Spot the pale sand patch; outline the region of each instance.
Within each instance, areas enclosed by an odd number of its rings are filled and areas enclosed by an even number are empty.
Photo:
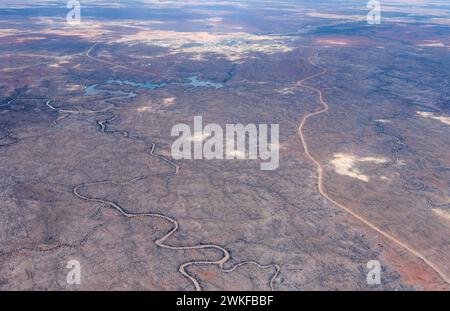
[[[73,91],[79,91],[83,89],[84,89],[84,87],[80,85],[76,84],[69,84],[67,85],[66,85],[65,89],[70,92]]]
[[[58,63],[50,64],[49,67],[52,68],[58,68],[62,65],[70,63],[69,61],[59,61]]]
[[[396,162],[396,166],[397,165],[403,166],[406,165],[406,161],[402,159],[403,160],[399,160]]]
[[[117,43],[126,43],[130,44],[139,43],[146,43],[150,45],[168,48],[172,50],[169,54],[184,53],[192,53],[196,55],[203,53],[213,53],[220,54],[230,60],[235,61],[239,60],[245,57],[247,53],[262,52],[260,53],[271,54],[282,52],[288,52],[294,49],[285,45],[281,36],[263,36],[250,34],[245,32],[223,33],[197,32],[184,32],[157,30],[152,30],[151,29],[138,31],[137,33],[120,36],[114,41]]]
[[[167,106],[169,106],[175,104],[176,100],[176,97],[170,97],[168,98],[164,98],[162,101],[163,104]]]
[[[16,39],[16,42],[19,43],[24,43],[29,41],[38,40],[45,40],[49,38],[45,37],[39,36],[36,36],[32,37],[21,37]]]
[[[235,148],[227,148],[227,144],[226,143],[224,147],[225,151],[225,158],[236,157],[234,158],[241,159],[248,159],[249,157],[249,151],[248,149],[244,150],[238,150]],[[268,151],[262,150],[259,151],[259,155],[261,156],[261,152],[264,152],[264,156],[270,158],[271,156],[271,152],[279,152],[280,149],[286,149],[285,147],[279,144],[269,143],[267,144]],[[225,140],[227,141],[225,142],[231,142],[231,145],[234,145],[234,141]]]
[[[246,157],[246,154],[240,151],[236,150],[228,150],[227,148],[225,158],[236,158],[241,159]]]
[[[91,28],[86,25],[82,24],[83,26],[84,27],[70,28],[66,27],[64,28],[62,27],[58,29],[49,29],[43,30],[43,33],[48,34],[50,34],[62,36],[77,36],[82,38],[91,39],[97,39],[103,35],[111,32],[108,30],[102,29],[98,26],[95,26]]]
[[[153,110],[153,107],[149,106],[145,106],[137,108],[137,111],[140,113],[149,112]]]
[[[449,221],[450,221],[450,213],[441,209],[434,208],[433,210],[432,208],[432,212],[438,216],[443,218]]]
[[[442,116],[437,116],[433,113],[429,112],[418,111],[415,113],[420,116],[425,118],[432,119],[439,121],[445,124],[450,125],[450,117]]]
[[[334,154],[334,159],[330,161],[330,164],[334,166],[334,169],[337,174],[350,177],[366,182],[370,182],[370,177],[364,174],[356,167],[357,163],[366,163],[383,164],[388,162],[388,159],[384,158],[370,157],[359,157],[352,155],[342,153]]]
[[[429,1],[414,1],[408,0],[408,4],[406,6],[404,0],[398,0],[397,5],[391,0],[389,4],[382,4],[382,11],[385,12],[405,13],[412,14],[416,16],[421,15],[426,15],[438,17],[447,17],[448,13],[445,9],[431,8],[427,8],[426,6],[430,5]]]
[[[206,55],[198,54],[191,54],[193,55],[189,56],[189,59],[195,61],[207,61],[207,57],[204,56]]]
[[[8,36],[12,35],[16,35],[23,32],[18,29],[10,29],[4,28],[6,29],[0,29],[0,37]]]
[[[364,20],[366,17],[362,15],[344,15],[325,13],[314,12],[310,12],[306,14],[308,15],[306,16],[315,17],[329,19],[344,19],[358,21]]]
[[[293,86],[295,87],[287,87],[277,90],[278,93],[285,95],[293,95],[294,93],[298,88],[298,87]]]
[[[320,44],[325,45],[333,45],[346,46],[348,44],[345,40],[333,39],[317,39],[319,40],[315,40]]]

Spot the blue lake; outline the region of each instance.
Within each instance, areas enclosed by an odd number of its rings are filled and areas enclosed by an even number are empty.
[[[196,76],[191,76],[193,77],[189,77],[190,83],[187,83],[195,87],[213,87],[217,89],[221,88],[223,87],[223,83],[215,83],[207,81],[199,80],[198,79]]]
[[[124,85],[131,86],[138,89],[148,89],[152,90],[154,89],[163,88],[171,84],[185,85],[189,86],[200,87],[206,87],[218,89],[223,87],[225,85],[222,83],[216,83],[209,81],[199,80],[196,75],[188,78],[189,81],[185,82],[177,82],[155,83],[149,81],[142,83],[126,80],[115,79],[111,79],[104,82],[104,85]],[[121,90],[117,90],[113,91],[111,90],[103,89],[97,84],[86,87],[85,92],[85,96],[93,96],[106,93],[110,95],[119,96],[126,96],[130,98],[137,96],[137,94],[133,92],[125,92]]]

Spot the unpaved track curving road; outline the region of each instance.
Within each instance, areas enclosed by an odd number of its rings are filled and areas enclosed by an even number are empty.
[[[381,229],[362,216],[353,211],[352,209],[338,202],[329,196],[324,188],[323,178],[324,179],[323,167],[311,154],[305,137],[303,131],[305,125],[310,118],[325,113],[330,109],[324,98],[321,90],[311,86],[305,85],[307,81],[327,73],[326,69],[317,65],[312,61],[312,57],[307,59],[311,65],[319,69],[321,71],[299,81],[298,85],[313,91],[319,95],[319,100],[322,106],[322,109],[305,115],[301,121],[298,130],[298,136],[299,134],[307,158],[313,162],[317,168],[318,176],[317,184],[319,193],[326,199],[342,210],[346,212],[366,225],[390,241],[404,249],[414,256],[420,259],[440,276],[446,283],[450,284],[450,278],[443,273],[436,265],[419,252],[407,245],[390,234]]]

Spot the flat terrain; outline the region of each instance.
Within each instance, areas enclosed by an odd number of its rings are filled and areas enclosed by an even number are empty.
[[[82,22],[78,25],[66,24],[67,7],[52,1],[35,4],[0,3],[0,290],[450,290],[450,267],[450,95],[450,7],[446,4],[432,6],[421,0],[409,7],[387,0],[381,25],[366,24],[367,8],[358,1],[343,1],[340,7],[326,2],[229,2],[200,1],[193,4],[131,1],[127,4],[108,7],[94,1],[82,9]],[[273,171],[260,171],[259,161],[175,160],[171,158],[171,128],[178,123],[193,124],[193,117],[201,115],[205,123],[280,124],[280,167]],[[81,263],[82,278],[80,286],[66,284],[67,262],[74,259]],[[377,259],[382,265],[381,285],[367,285],[367,263]]]

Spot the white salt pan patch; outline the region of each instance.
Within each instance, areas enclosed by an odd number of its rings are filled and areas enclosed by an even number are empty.
[[[367,157],[359,157],[352,155],[342,153],[334,154],[334,159],[330,161],[330,164],[334,166],[334,169],[337,174],[346,176],[354,178],[365,182],[369,182],[370,178],[369,176],[365,175],[355,166],[359,163],[366,163],[383,164],[388,162],[387,158]]]
[[[163,104],[167,106],[173,105],[175,103],[176,99],[175,97],[170,97],[168,98],[164,98],[163,100]]]

